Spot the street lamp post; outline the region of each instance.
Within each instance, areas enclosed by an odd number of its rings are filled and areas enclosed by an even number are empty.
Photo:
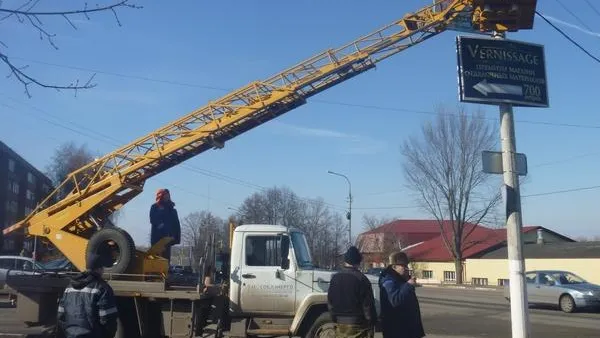
[[[332,171],[328,171],[328,173],[334,175],[342,177],[347,181],[349,188],[348,198],[349,206],[349,210],[347,214],[347,218],[349,223],[348,226],[349,245],[352,245],[351,227],[352,221],[351,223],[352,215],[352,198],[351,187],[351,183],[348,177],[345,175],[335,172]]]

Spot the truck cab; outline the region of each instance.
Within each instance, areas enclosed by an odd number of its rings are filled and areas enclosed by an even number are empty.
[[[249,224],[238,226],[234,231],[231,249],[229,298],[230,304],[230,313],[233,318],[250,320],[250,323],[244,321],[244,326],[254,328],[254,335],[277,331],[308,337],[319,336],[316,331],[326,331],[333,328],[327,308],[327,292],[330,280],[335,271],[319,269],[314,266],[308,244],[305,235],[300,229],[278,225]],[[378,314],[380,310],[378,280],[377,276],[367,276],[372,283]]]

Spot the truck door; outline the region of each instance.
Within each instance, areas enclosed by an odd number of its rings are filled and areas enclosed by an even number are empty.
[[[294,277],[295,269],[291,263],[286,270],[282,270],[282,261],[287,260],[289,248],[283,252],[283,243],[290,243],[286,235],[271,234],[271,235],[246,233],[244,237],[244,243],[241,273],[241,285],[240,308],[245,313],[293,314],[295,299],[295,282]]]

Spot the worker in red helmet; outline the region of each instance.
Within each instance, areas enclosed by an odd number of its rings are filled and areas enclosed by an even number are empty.
[[[170,261],[171,251],[171,246],[180,244],[181,234],[181,230],[180,223],[177,211],[174,207],[175,203],[172,202],[169,190],[167,189],[159,189],[156,194],[156,202],[151,207],[150,211],[151,233],[151,245],[156,244],[161,239],[165,237],[171,237],[175,240],[168,245],[162,255],[165,258]]]

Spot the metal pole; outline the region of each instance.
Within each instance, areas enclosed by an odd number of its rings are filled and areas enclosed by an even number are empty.
[[[351,223],[352,217],[352,198],[351,187],[351,183],[348,177],[347,176],[336,172],[330,171],[328,171],[328,173],[334,175],[342,177],[347,181],[349,188],[348,198],[349,206],[349,210],[347,216],[348,222],[349,220],[348,231],[348,241],[350,247],[352,244],[352,238],[351,231],[352,221]]]
[[[528,305],[525,277],[525,264],[522,251],[522,225],[519,177],[515,167],[516,140],[514,126],[513,109],[511,104],[501,104],[499,108],[500,114],[500,127],[503,170],[503,177],[506,200],[506,219],[509,273],[512,338],[523,338],[530,337]],[[504,39],[504,33],[495,33],[493,38]]]

